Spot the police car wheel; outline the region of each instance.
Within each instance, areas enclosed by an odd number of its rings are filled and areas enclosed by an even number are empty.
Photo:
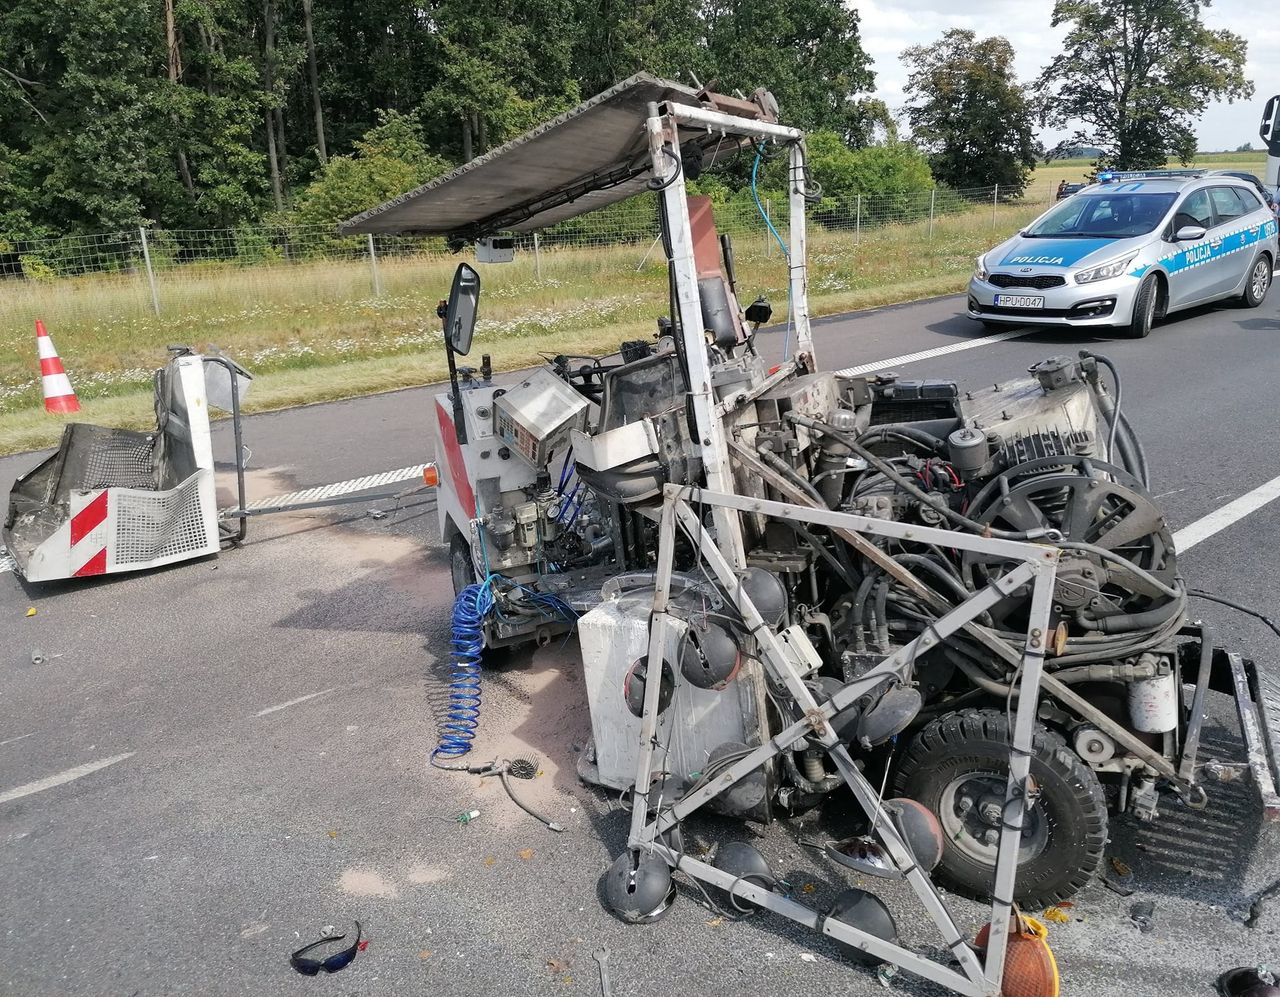
[[[1255,308],[1261,305],[1265,299],[1272,281],[1272,264],[1269,258],[1264,254],[1258,258],[1249,274],[1242,297],[1242,302],[1246,307]]]
[[[1156,277],[1148,277],[1141,285],[1135,299],[1132,317],[1128,325],[1120,327],[1129,338],[1144,338],[1149,335],[1155,320],[1159,294],[1159,285]]]

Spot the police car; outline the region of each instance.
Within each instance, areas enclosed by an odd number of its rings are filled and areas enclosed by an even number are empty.
[[[1280,254],[1276,218],[1252,184],[1237,178],[1193,170],[1100,173],[1098,182],[1060,202],[1012,238],[977,258],[968,290],[968,316],[990,327],[1031,324],[1118,328],[1125,335],[1145,338],[1156,320],[1177,310],[1232,297],[1253,308],[1266,298]]]

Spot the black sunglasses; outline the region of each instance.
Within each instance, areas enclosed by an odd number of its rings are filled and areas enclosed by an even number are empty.
[[[348,947],[323,959],[309,958],[306,953],[321,946],[339,942],[345,939],[346,935],[339,935],[322,938],[299,949],[291,954],[290,963],[295,970],[303,975],[316,976],[322,969],[328,973],[334,973],[344,968],[353,961],[359,948],[361,937],[361,927],[358,920],[354,922],[356,931],[355,941]]]

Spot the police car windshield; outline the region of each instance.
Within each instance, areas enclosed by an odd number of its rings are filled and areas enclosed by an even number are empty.
[[[1123,193],[1103,190],[1095,193],[1078,194],[1064,201],[1022,233],[1025,238],[1127,238],[1149,233],[1158,227],[1176,198],[1176,193]]]

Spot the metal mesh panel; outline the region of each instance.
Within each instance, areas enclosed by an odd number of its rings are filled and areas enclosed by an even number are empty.
[[[148,494],[121,492],[116,495],[117,518],[116,523],[115,560],[116,566],[145,563],[173,556],[196,553],[205,550],[209,542],[200,503],[200,475],[194,475],[176,488],[167,492]]]
[[[116,488],[154,489],[156,485],[154,462],[155,436],[148,434],[95,427],[92,441],[86,449],[83,476],[78,486],[85,489]]]

